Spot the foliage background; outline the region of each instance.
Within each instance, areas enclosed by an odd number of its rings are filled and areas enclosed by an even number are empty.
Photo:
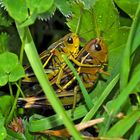
[[[0,63],[0,84],[1,88],[0,91],[1,95],[0,100],[0,126],[0,136],[3,138],[10,139],[14,138],[19,139],[34,139],[34,137],[44,139],[48,136],[41,135],[36,136],[28,132],[36,132],[56,127],[64,124],[75,139],[82,139],[81,135],[76,131],[71,120],[76,120],[81,119],[82,122],[101,117],[105,118],[104,122],[97,126],[99,130],[97,137],[119,138],[122,137],[128,139],[138,139],[139,137],[140,126],[138,120],[140,116],[139,105],[140,102],[139,97],[139,83],[140,79],[138,78],[140,74],[139,55],[139,47],[140,43],[139,39],[140,29],[140,25],[139,21],[140,15],[140,4],[139,0],[82,0],[77,1],[69,0],[60,0],[47,0],[47,4],[45,0],[40,1],[36,0],[18,0],[20,1],[1,0],[0,19]],[[50,44],[70,31],[73,32],[77,32],[77,27],[79,19],[78,17],[81,17],[78,32],[78,34],[87,41],[93,38],[98,37],[102,38],[108,46],[108,69],[110,76],[103,76],[105,80],[99,79],[95,89],[89,94],[94,104],[92,108],[88,110],[85,104],[79,105],[75,110],[73,119],[71,118],[70,111],[65,111],[56,97],[54,91],[53,91],[43,73],[43,70],[36,51],[40,52],[48,47]],[[22,115],[25,129],[25,133],[16,133],[8,128],[8,125],[11,121],[13,117],[19,116],[19,112],[17,111],[16,104],[18,97],[22,93],[20,89],[20,82],[18,82],[24,75],[24,70],[21,64],[26,64],[30,63],[44,91],[56,112],[56,115],[46,117],[36,114],[29,117],[29,123],[24,114]],[[119,113],[123,113],[124,116],[120,119],[115,117]],[[36,69],[40,66],[40,70]],[[43,87],[47,84],[47,88]],[[18,88],[16,91],[14,87]]]

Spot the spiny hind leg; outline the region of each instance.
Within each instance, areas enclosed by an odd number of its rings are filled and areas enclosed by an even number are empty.
[[[61,68],[59,72],[56,80],[56,84],[59,88],[60,90],[64,90],[62,86],[59,84],[61,84],[61,80],[63,75],[63,68]]]
[[[68,88],[68,86],[69,86],[74,82],[76,78],[74,77],[69,81],[62,87],[63,89],[63,90]]]

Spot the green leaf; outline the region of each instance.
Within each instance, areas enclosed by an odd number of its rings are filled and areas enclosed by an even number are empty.
[[[102,107],[101,106],[105,100],[106,98],[114,87],[118,81],[119,79],[119,73],[118,76],[117,74],[111,82],[109,78],[109,83],[104,90],[102,94],[101,96],[100,94],[100,96],[95,103],[91,110],[87,113],[82,121],[89,121],[92,117],[93,119],[93,117],[98,109],[100,108],[98,107]]]
[[[53,128],[59,126],[63,125],[64,123],[60,117],[56,114],[57,115],[51,115],[53,116],[46,117],[39,115],[35,115],[37,114],[33,115],[30,117],[29,124],[30,131],[33,132],[43,131],[44,130]],[[83,117],[87,114],[88,111],[86,106],[81,105],[81,106],[76,107],[73,113],[72,121],[73,119],[73,121],[79,119]],[[71,116],[71,110],[68,110],[67,112],[68,116],[72,117]]]
[[[19,1],[15,0],[11,1],[12,0],[3,0],[3,3],[10,16],[18,22],[22,22],[25,21],[25,20],[28,16],[28,7],[27,9],[26,1],[24,0],[17,0]]]
[[[114,35],[113,33],[112,39],[108,47],[108,51],[109,49],[108,54],[109,65],[110,69],[107,71],[112,71],[112,69],[116,64],[122,56],[126,43],[126,42],[128,38],[128,36],[130,29],[129,27],[121,27]],[[117,70],[120,71],[120,68]]]
[[[54,0],[47,0],[47,3],[46,0],[26,0],[27,7],[28,7],[30,11],[30,15],[32,16],[32,14],[37,13],[38,14],[43,13],[49,10],[52,6],[54,2]]]
[[[115,114],[119,111],[120,111],[121,108],[124,104],[128,98],[130,93],[135,89],[137,85],[140,81],[140,79],[136,77],[139,77],[140,73],[140,71],[136,71],[131,78],[129,83],[127,85],[121,92],[115,100],[114,98],[114,100],[110,105],[109,107],[108,105],[108,109],[107,107],[109,113],[113,113]],[[140,69],[140,64],[138,64],[136,68],[139,69]]]
[[[21,0],[15,1],[17,0],[12,1],[8,0],[3,0],[3,3],[10,16],[18,22],[24,24],[21,26],[26,26],[34,23],[35,19],[40,15],[38,14],[41,14],[47,11],[53,6],[54,0],[48,0],[46,4],[46,0]],[[28,12],[29,9],[29,14]]]
[[[23,77],[24,77],[24,71],[23,67],[19,64],[17,55],[13,53],[7,52],[0,54],[0,76],[1,74],[0,80],[0,84],[1,86],[5,85],[8,81],[13,82],[17,81],[18,80]]]
[[[114,125],[113,126],[107,133],[106,136],[109,137],[113,137],[111,138],[116,137],[122,137],[138,120],[140,116],[140,111],[138,110],[131,112],[130,114],[124,117],[125,118],[119,121]]]
[[[18,59],[17,55],[13,54],[15,53],[6,52],[1,54],[0,55],[0,60],[1,64],[0,62],[0,67],[2,67],[5,72],[5,73],[9,74],[12,70],[18,63]]]
[[[2,116],[7,116],[10,110],[11,106],[11,96],[8,95],[4,95],[0,97],[0,107],[1,113],[4,115]]]
[[[71,13],[70,3],[69,2],[65,0],[60,0],[62,1],[58,0],[55,0],[55,4],[56,6],[64,16],[69,16]]]
[[[136,15],[135,16],[135,20],[133,22],[130,32],[124,51],[122,58],[121,74],[120,77],[121,78],[120,83],[121,89],[123,89],[126,85],[128,81],[129,77],[129,74],[131,66],[131,62],[133,58],[132,59],[131,54],[133,54],[135,50],[139,47],[140,43],[138,35],[139,37],[140,33],[140,24],[139,20],[140,16],[140,3],[137,9]]]
[[[4,140],[6,138],[7,134],[6,130],[4,126],[1,126],[0,129],[0,136],[1,140]]]
[[[70,17],[70,21],[69,19],[66,20],[68,20],[67,24],[69,27],[71,31],[71,32],[75,32],[77,31],[77,27],[78,29],[78,35],[79,33],[81,37],[82,36],[85,39],[90,40],[90,39],[95,37],[96,36],[95,25],[93,22],[93,19],[92,10],[91,13],[87,10],[85,9],[81,9],[80,5],[76,4],[73,4],[71,8],[71,10],[73,14],[72,19]],[[79,17],[80,19],[80,24],[79,21]],[[87,31],[91,30],[90,31],[90,32]],[[80,26],[78,27],[76,26]]]
[[[81,17],[79,30],[78,34],[84,38],[88,40],[95,37],[101,37],[105,40],[109,41],[112,40],[112,34],[113,34],[118,31],[119,25],[118,17],[118,13],[112,1],[113,0],[107,0],[109,1],[103,0],[98,0],[94,3],[96,4],[91,5],[91,9],[88,10],[81,7],[79,3],[79,6],[78,4],[72,5],[71,10],[73,14],[73,15],[72,19],[67,22],[69,23],[67,23],[70,28],[72,32],[75,32],[78,24],[79,18],[80,17]],[[106,14],[107,13],[109,14]]]
[[[40,16],[40,14],[42,14],[46,12],[46,14],[48,10],[49,11],[53,5],[54,0],[48,0],[46,4],[46,0],[40,0],[42,1],[38,0],[26,0],[27,6],[29,9],[30,15],[27,20],[20,25],[20,27],[23,27],[28,26],[34,23],[36,19],[36,18]]]
[[[24,135],[25,134],[15,132],[8,128],[7,129],[7,134],[13,138],[19,140],[27,140]],[[10,140],[10,138],[8,139]]]
[[[139,131],[140,133],[140,127],[139,123],[137,123],[135,128],[134,133],[133,132],[130,138],[130,140],[135,140],[139,139],[140,135]]]
[[[83,4],[85,9],[89,9],[95,4],[96,0],[79,0],[79,2]]]
[[[4,73],[6,72],[1,68],[3,67],[0,67],[0,86],[4,86],[8,81],[8,75]]]
[[[21,28],[27,26],[28,26],[34,23],[37,17],[37,14],[35,13],[33,14],[31,15],[33,16],[31,16],[24,22],[20,25]]]
[[[43,13],[38,16],[38,19],[45,20],[45,21],[50,19],[54,14],[56,9],[56,6],[54,4],[47,12]]]
[[[5,139],[7,134],[6,130],[4,126],[4,118],[1,113],[0,111],[0,139],[3,140]]]
[[[29,122],[26,120],[22,120],[25,130],[24,133],[25,137],[29,139],[27,140],[34,140],[34,135],[31,134],[33,133],[29,133],[32,131],[29,131]]]
[[[120,8],[125,12],[132,18],[134,18],[138,4],[139,4],[140,0],[115,0],[115,2],[118,6]]]
[[[18,64],[14,67],[16,68],[13,68],[9,76],[9,80],[10,82],[14,82],[25,76],[25,72],[23,67],[19,64]]]

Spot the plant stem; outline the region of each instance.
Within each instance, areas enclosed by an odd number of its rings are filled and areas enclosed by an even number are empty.
[[[15,107],[16,109],[16,105],[20,92],[20,91],[21,90],[17,89],[16,97],[15,98],[12,108],[8,117],[7,118],[6,123],[7,125],[10,121],[14,113]]]
[[[10,93],[12,100],[14,99],[12,87],[10,81],[8,84]]]
[[[21,88],[20,87],[21,83],[20,86],[16,81],[15,84],[20,92],[22,96],[22,97],[26,97],[25,96]]]

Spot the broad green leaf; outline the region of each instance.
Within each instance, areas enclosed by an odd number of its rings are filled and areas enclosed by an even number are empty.
[[[0,139],[3,140],[5,139],[7,134],[6,130],[4,126],[4,118],[1,113],[0,111]]]
[[[60,0],[62,1],[58,0],[55,0],[55,4],[56,6],[61,12],[64,16],[69,16],[71,13],[70,3],[66,0]]]
[[[50,9],[52,6],[54,2],[54,0],[46,0],[48,1],[44,0],[25,0],[28,8],[29,8],[31,17],[33,13],[34,15],[35,13],[38,14],[43,13]]]
[[[122,27],[114,34],[113,35],[112,40],[110,42],[108,48],[108,56],[109,64],[108,64],[109,66],[108,71],[112,71],[113,68],[119,60],[123,53],[126,43],[126,41],[127,41],[130,28],[128,27]],[[120,68],[117,70],[120,71]]]
[[[111,129],[107,132],[106,137],[113,137],[111,138],[116,137],[120,137],[124,136],[129,129],[137,122],[140,116],[140,111],[138,110],[131,112],[130,114],[124,117],[125,118],[119,121],[114,125],[113,125]]]
[[[132,19],[128,18],[130,17],[125,17],[121,16],[119,17],[120,23],[121,26],[125,26],[130,27],[132,23]]]
[[[0,69],[0,86],[4,86],[8,81],[8,76],[9,75],[5,74],[5,72],[1,66]]]
[[[118,6],[119,7],[125,12],[132,18],[134,18],[134,16],[136,12],[137,7],[140,2],[140,0],[115,0],[115,2]]]
[[[76,32],[78,27],[79,31],[78,29],[78,34],[84,38],[85,39],[90,40],[90,39],[95,37],[96,36],[95,31],[95,26],[93,22],[94,22],[94,19],[92,13],[91,14],[88,10],[84,9],[85,10],[81,9],[81,7],[77,4],[73,4],[71,8],[72,14],[73,12],[72,19],[70,17],[70,20],[66,19],[68,20],[67,24],[70,28],[70,29],[72,32]],[[80,19],[80,24],[79,21],[79,17]],[[88,32],[89,31],[91,32]]]
[[[4,126],[1,126],[0,129],[0,136],[1,140],[4,140],[6,138],[7,134],[6,130]]]
[[[33,16],[31,16],[24,22],[20,25],[21,28],[24,27],[28,26],[34,23],[37,17],[37,14],[35,13],[33,14],[31,15]]]
[[[13,1],[9,0],[3,0],[3,3],[10,16],[18,22],[21,22],[25,21],[25,20],[28,16],[28,8],[26,4],[26,1],[24,0],[11,0]]]
[[[9,74],[12,70],[18,63],[18,59],[17,55],[14,54],[9,52],[5,52],[5,53],[0,54],[0,60],[1,64],[0,62],[0,67],[2,67],[5,72],[5,73]]]
[[[56,10],[56,6],[54,4],[47,12],[43,13],[38,16],[38,19],[45,20],[45,21],[50,19],[54,14]]]
[[[10,110],[11,106],[11,97],[8,95],[4,95],[0,97],[0,110],[3,115],[3,116],[7,116]]]
[[[54,0],[47,0],[47,3],[46,0],[21,0],[15,1],[17,0],[12,1],[8,0],[3,0],[3,3],[10,16],[18,22],[21,23],[23,22],[24,24],[21,26],[26,26],[31,24],[34,23],[35,19],[40,15],[38,14],[41,14],[45,12],[51,8],[54,2]],[[28,12],[29,10],[29,14]],[[25,22],[27,23],[24,23]]]
[[[26,3],[30,13],[30,15],[26,21],[21,24],[21,28],[22,27],[28,26],[34,23],[37,17],[39,17],[39,15],[44,13],[50,10],[51,8],[52,7],[53,7],[54,0],[48,0],[46,3],[46,0],[40,0],[42,1],[38,0],[26,0]]]
[[[1,86],[5,85],[8,81],[10,82],[14,82],[18,80],[23,77],[24,77],[24,68],[19,64],[17,55],[13,53],[7,52],[0,54],[0,76],[1,74],[0,80],[0,84]]]
[[[81,2],[84,6],[85,9],[89,9],[95,4],[96,0],[79,0],[79,2]]]
[[[79,17],[81,17],[79,25],[79,29],[78,34],[88,40],[95,37],[103,37],[103,39],[108,41],[112,39],[112,32],[113,34],[118,30],[119,24],[118,17],[118,13],[112,1],[113,0],[107,0],[109,1],[103,0],[98,0],[94,3],[96,4],[91,5],[91,9],[87,10],[81,7],[79,3],[79,6],[78,4],[72,5],[71,10],[73,14],[72,20],[69,20],[68,23],[67,23],[70,28],[72,32],[76,32],[76,30],[78,23]],[[101,7],[103,8],[100,8]],[[109,14],[106,14],[107,13]]]
[[[20,79],[20,78],[25,76],[25,72],[23,67],[19,64],[17,64],[12,70],[9,76],[9,80],[10,82],[14,82]]]

